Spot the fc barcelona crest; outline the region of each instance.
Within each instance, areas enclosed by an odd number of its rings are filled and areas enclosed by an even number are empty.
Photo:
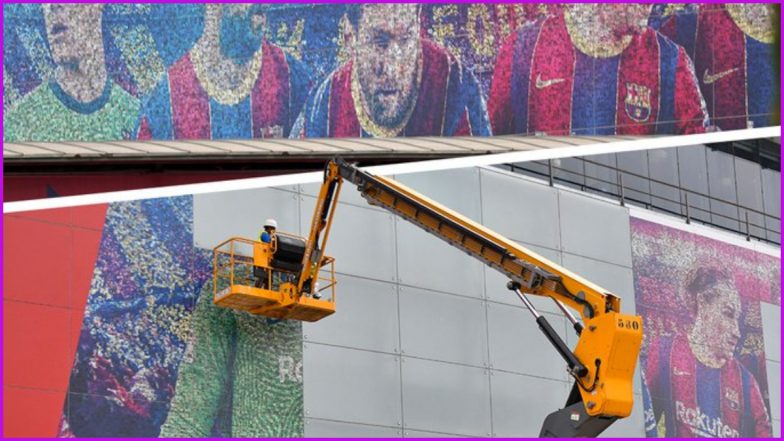
[[[625,111],[629,118],[637,122],[645,122],[649,119],[651,112],[651,90],[649,87],[633,83],[626,83]]]
[[[735,411],[739,411],[740,404],[739,400],[740,400],[739,394],[737,390],[729,388],[725,388],[724,398],[726,399],[728,403],[730,408]]]

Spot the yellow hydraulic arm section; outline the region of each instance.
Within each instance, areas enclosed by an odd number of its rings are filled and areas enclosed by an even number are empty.
[[[642,338],[642,322],[640,317],[620,313],[620,298],[602,288],[510,240],[391,179],[371,175],[336,157],[327,165],[327,173],[334,173],[354,184],[369,203],[389,210],[478,259],[506,275],[510,280],[508,287],[516,293],[534,315],[540,328],[566,362],[575,383],[565,408],[549,415],[542,429],[541,436],[596,436],[618,418],[630,415],[633,402],[632,380]],[[551,297],[572,323],[580,338],[573,352],[565,344],[544,318],[533,307],[525,296],[530,294]],[[581,323],[567,307],[580,313]]]

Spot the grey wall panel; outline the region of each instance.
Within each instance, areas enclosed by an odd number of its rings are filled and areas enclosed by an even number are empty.
[[[766,361],[766,366],[771,415],[775,417],[781,415],[781,362]]]
[[[320,420],[313,418],[305,418],[305,437],[310,438],[396,438],[402,436],[403,432],[399,427],[394,428],[390,427],[374,426],[363,424],[346,423],[339,421]]]
[[[332,438],[377,438],[402,437],[402,431],[400,427],[396,428],[358,424],[316,419],[310,418],[306,418],[304,427],[305,431],[305,437]]]
[[[657,149],[648,151],[650,177],[655,180],[664,182],[664,184],[656,183],[651,182],[652,202],[653,204],[675,213],[681,213],[685,210],[680,206],[681,198],[679,190],[671,186],[678,186],[680,183],[678,157],[678,150],[670,148],[668,149]]]
[[[392,214],[346,204],[339,204],[335,213],[327,245],[327,254],[336,257],[335,268],[337,272],[371,278],[383,281],[394,281],[396,272],[394,233],[394,220]],[[314,209],[316,198],[302,195],[302,231],[310,231],[311,215]]]
[[[275,218],[281,231],[300,234],[299,203],[297,193],[272,188],[248,190],[201,194],[194,195],[193,214],[194,243],[198,247],[210,249],[227,239],[238,236],[256,240],[266,218]]]
[[[765,356],[766,359],[774,361],[781,361],[781,307],[777,305],[761,302],[761,310],[762,326]]]
[[[447,363],[404,357],[402,364],[403,401],[404,405],[404,430],[420,430],[480,436],[488,436],[491,428],[489,383],[486,369],[470,367]]]
[[[773,437],[776,438],[781,438],[781,420],[779,419],[774,419],[773,421],[772,419],[773,431]]]
[[[482,202],[482,214],[484,225],[493,230],[515,240],[555,249],[560,247],[558,224],[557,190],[546,185],[536,183],[488,170],[481,170]]]
[[[447,294],[400,286],[400,321],[401,347],[405,355],[466,364],[481,367],[487,365],[487,331],[484,301]]]
[[[544,379],[509,373],[494,371],[490,378],[492,394],[493,424],[494,436],[503,437],[538,437],[543,422],[546,416],[562,407],[566,401],[571,386],[567,382]]]
[[[400,375],[400,362],[397,356],[305,342],[303,352],[304,407],[307,417],[372,424],[394,427],[401,422]]]
[[[763,204],[765,209],[765,213],[776,217],[780,217],[780,191],[781,185],[780,172],[768,169],[762,169]],[[780,220],[776,220],[766,216],[766,227],[770,230],[775,230],[768,232],[768,239],[776,241],[780,241]]]
[[[741,158],[735,156],[735,182],[737,193],[738,204],[744,207],[748,207],[763,212],[764,210],[763,202],[762,179],[762,175],[761,166],[757,163]],[[766,237],[764,232],[765,220],[763,215],[758,213],[748,212],[751,234],[760,237]],[[740,208],[740,221],[745,223],[745,218],[746,210]],[[758,224],[760,227],[753,226]]]
[[[710,206],[713,213],[710,220],[715,224],[738,230],[739,226],[737,219],[739,219],[739,212],[737,207],[731,204],[737,204],[737,199],[735,167],[734,157],[723,152],[719,151],[707,150],[709,193],[715,199],[711,199]],[[728,202],[718,202],[717,198]]]
[[[531,314],[527,310],[494,303],[488,305],[488,317],[490,364],[492,368],[507,371],[564,381],[567,381],[566,365],[562,359],[541,332]],[[565,339],[566,321],[562,317],[549,314],[544,314],[554,329]]]
[[[641,394],[634,394],[634,403],[632,412],[630,416],[619,420],[614,423],[599,436],[606,438],[640,438],[645,437],[644,422],[644,408]]]
[[[354,184],[347,181],[344,181],[338,197],[341,203],[349,204],[360,207],[373,209],[379,211],[385,211],[381,208],[370,205],[361,195]],[[314,183],[310,184],[299,184],[299,191],[304,195],[316,197],[320,191],[321,183]]]
[[[680,184],[683,188],[704,194],[709,194],[706,149],[704,146],[677,147],[679,178]],[[709,202],[709,198],[690,193],[688,197],[688,202],[690,207],[689,212],[692,218],[707,221],[711,220],[708,212]]]
[[[397,225],[398,274],[400,283],[403,284],[479,298],[483,296],[484,283],[483,278],[483,264],[467,254],[406,221],[398,220]]]
[[[467,437],[467,435],[451,434],[442,433],[438,432],[434,432],[414,430],[407,430],[403,432],[403,438],[454,438]]]
[[[622,302],[622,313],[634,314],[636,310],[633,273],[632,269],[567,253],[563,253],[563,266],[571,271],[588,280],[608,290],[613,294],[621,298]]]
[[[398,175],[394,179],[422,194],[428,198],[478,222],[482,222],[481,216],[479,168],[468,168]]]
[[[562,240],[562,251],[593,258],[623,266],[631,267],[630,231],[628,213],[626,209],[617,205],[593,199],[569,191],[559,190],[559,196],[561,236]]]
[[[399,350],[398,305],[397,285],[390,283],[381,282],[345,275],[338,275],[336,289],[336,313],[315,323],[303,322],[303,333],[306,340],[391,353]]]
[[[498,271],[487,266],[484,266],[485,276],[485,292],[488,300],[513,305],[513,306],[524,307],[522,303],[517,296],[506,288],[507,278]],[[534,245],[522,243],[522,245],[537,254],[560,265],[561,263],[561,253],[555,250]],[[554,302],[548,298],[536,296],[529,296],[529,298],[536,308],[541,311],[554,312],[558,312],[558,309]]]

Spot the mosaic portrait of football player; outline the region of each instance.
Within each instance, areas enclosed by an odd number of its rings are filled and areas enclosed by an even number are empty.
[[[699,4],[697,10],[676,11],[662,23],[660,31],[685,47],[694,61],[696,72],[712,123],[724,130],[752,128],[779,124],[779,64],[777,56],[780,38],[776,31],[779,20],[779,6],[772,4]]]
[[[646,334],[641,357],[646,435],[652,437],[772,437],[772,428],[768,406],[768,390],[763,343],[760,302],[780,304],[778,281],[781,262],[774,257],[645,221],[632,219],[632,228],[635,287],[638,311],[646,322]]]
[[[360,137],[489,135],[490,131],[483,99],[475,78],[453,55],[429,40],[421,37],[419,4],[365,4],[350,6],[348,12],[353,53],[350,59],[339,67],[321,83],[308,100],[293,136],[310,137]]]
[[[207,4],[205,13],[203,34],[190,51],[172,65],[159,85],[146,101],[138,135],[138,139],[238,139],[287,137],[309,89],[309,77],[299,63],[279,48],[264,39],[265,16],[263,5],[234,4],[229,5]]]
[[[92,140],[97,141],[127,139],[131,136],[139,110],[139,101],[114,82],[107,71],[103,25],[103,4],[47,4],[42,6],[48,48],[55,67],[52,78],[48,78],[21,99],[4,117],[4,141],[79,141]]]
[[[691,61],[683,49],[646,25],[651,5],[631,4],[570,4],[563,7],[563,13],[525,26],[508,38],[499,51],[488,101],[488,109],[494,134],[651,134],[668,133],[681,134],[703,132],[708,125],[707,114]]]

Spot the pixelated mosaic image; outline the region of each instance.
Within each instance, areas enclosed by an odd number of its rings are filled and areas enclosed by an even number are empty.
[[[212,304],[212,252],[193,247],[192,217],[192,196],[110,204],[96,263],[60,428],[60,436],[95,437],[266,437],[303,436],[303,426],[301,325],[297,322],[274,321],[218,308]]]
[[[780,306],[780,260],[774,257],[632,217],[632,251],[637,311],[644,319],[644,339],[641,357],[646,433],[648,437],[771,437],[772,433],[760,306],[760,301]]]
[[[513,134],[677,134],[776,125],[779,120],[778,6],[757,4],[662,4],[655,5],[627,4],[351,4],[347,5],[295,4],[250,5],[180,4],[4,5],[4,141],[103,141],[129,139],[238,139],[288,137],[426,136]]]

